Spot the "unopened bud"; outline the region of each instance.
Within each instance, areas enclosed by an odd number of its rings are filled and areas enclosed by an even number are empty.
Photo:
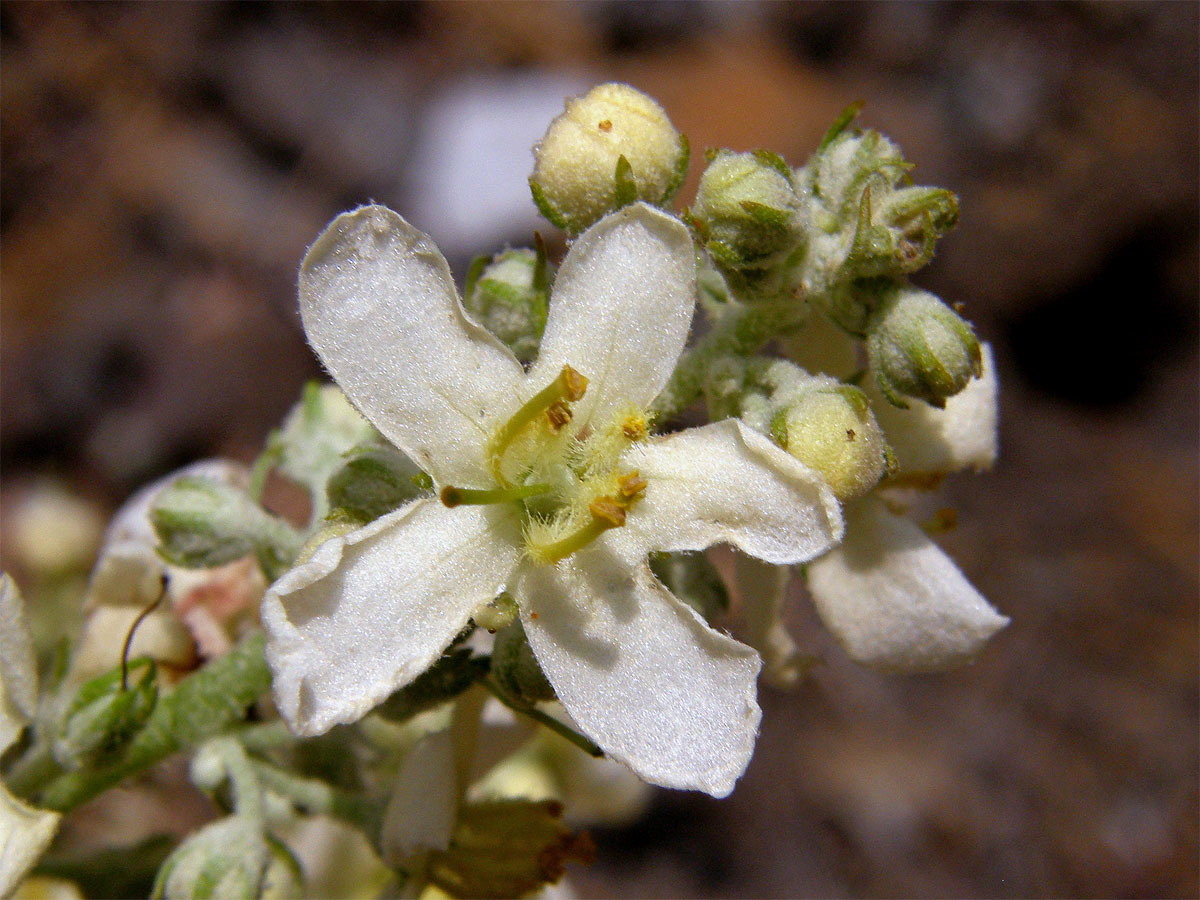
[[[895,276],[913,272],[925,265],[932,259],[938,239],[953,227],[957,220],[958,210],[957,197],[951,192],[940,188],[912,187],[898,190],[864,190],[861,198],[857,224],[852,245],[845,262],[846,274],[854,277]]]
[[[839,500],[844,501],[867,494],[888,471],[889,451],[883,434],[862,391],[829,379],[825,385],[804,391],[792,402],[777,413],[771,424],[772,437],[794,457],[820,474],[828,483]]]
[[[506,250],[491,259],[482,256],[476,260],[468,277],[464,300],[465,307],[482,324],[513,351],[519,360],[527,364],[536,356],[547,315],[549,286],[551,278],[545,254],[526,249]]]
[[[981,374],[981,352],[979,343],[970,325],[933,294],[908,286],[893,289],[882,296],[870,322],[867,347],[871,367],[883,393],[892,404],[906,409],[905,397],[919,398],[941,409],[945,404],[945,400],[961,391],[971,379]]]
[[[327,483],[328,506],[335,514],[348,516],[361,524],[369,522],[416,498],[422,491],[420,484],[420,471],[407,456],[390,444],[376,443],[354,448],[346,453],[342,466],[333,472]]]
[[[246,817],[235,815],[211,823],[188,837],[167,859],[159,870],[151,896],[168,900],[188,900],[213,897],[276,898],[300,896],[299,866],[279,842],[263,835],[259,825]]]
[[[691,215],[705,245],[716,262],[724,268],[736,270],[767,268],[782,261],[799,246],[803,238],[802,219],[789,168],[779,157],[766,151],[747,153],[720,151],[712,160],[702,177]]]
[[[532,651],[524,631],[519,621],[497,633],[493,651],[491,669],[492,675],[500,686],[510,697],[529,703],[554,699],[555,694]]]
[[[59,729],[52,743],[52,751],[55,758],[64,767],[72,769],[91,764],[102,764],[123,748],[142,727],[156,705],[158,694],[156,668],[152,660],[144,659],[131,665],[131,669],[140,666],[145,669],[141,678],[126,686],[122,685],[123,671],[115,670],[91,680],[82,685],[64,712]]]
[[[686,173],[689,152],[686,140],[672,125],[663,109],[650,97],[625,84],[609,83],[597,86],[583,96],[568,101],[564,112],[554,119],[542,141],[534,149],[536,162],[530,185],[539,210],[554,224],[571,233],[579,233],[609,212],[639,200],[660,206],[673,198]]]
[[[171,563],[188,568],[204,568],[222,565],[254,553],[268,577],[275,577],[290,565],[300,545],[299,535],[285,522],[267,513],[241,489],[206,478],[186,477],[178,480],[157,495],[151,511],[151,519],[161,542],[160,551]]]

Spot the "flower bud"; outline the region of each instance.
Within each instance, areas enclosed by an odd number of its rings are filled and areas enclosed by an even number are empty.
[[[263,835],[257,823],[243,816],[234,815],[211,823],[188,837],[164,862],[157,875],[151,897],[169,900],[186,900],[215,897],[224,898],[282,898],[299,896],[301,889],[297,862],[278,841]]]
[[[893,405],[908,408],[904,396],[921,399],[938,408],[944,407],[946,399],[960,392],[971,378],[981,375],[981,352],[979,343],[970,325],[933,294],[908,286],[893,288],[881,297],[869,325],[867,347],[870,364],[882,392]]]
[[[557,226],[571,233],[581,232],[609,212],[639,200],[660,205],[670,200],[678,189],[686,173],[689,152],[686,140],[672,125],[663,109],[650,97],[625,84],[609,83],[595,87],[584,96],[568,101],[564,112],[554,119],[542,141],[534,148],[535,168],[530,183],[534,199],[543,215]]]
[[[52,751],[55,758],[64,767],[72,769],[85,765],[102,764],[123,748],[141,728],[155,707],[159,695],[154,661],[144,659],[130,667],[143,666],[145,670],[141,678],[128,686],[122,686],[123,672],[115,670],[93,679],[82,685],[62,716],[60,727],[52,743]]]
[[[799,246],[803,238],[802,220],[790,170],[781,158],[769,152],[737,153],[725,150],[717,153],[703,174],[691,216],[710,254],[722,268],[737,270],[768,268],[782,261]]]
[[[536,356],[547,315],[549,286],[551,278],[545,254],[526,249],[508,250],[488,260],[485,256],[476,259],[468,276],[464,299],[464,306],[474,317],[506,345],[522,363],[528,363]]]
[[[957,223],[958,208],[957,197],[948,190],[925,187],[911,187],[898,190],[864,190],[860,203],[858,220],[852,244],[844,265],[846,274],[858,278],[880,276],[895,276],[913,272],[927,264],[932,259],[938,239]]]
[[[287,523],[267,513],[242,490],[207,478],[183,477],[163,490],[155,499],[151,511],[151,519],[161,542],[160,551],[172,564],[190,568],[202,568],[223,565],[252,553],[256,555],[267,574],[274,578],[292,563],[300,544],[299,536]]]
[[[510,697],[528,703],[554,699],[556,694],[542,671],[530,647],[519,621],[497,633],[492,658],[491,671],[494,678]]]
[[[794,457],[821,475],[828,483],[839,500],[845,501],[864,495],[874,487],[888,470],[890,453],[881,430],[862,391],[829,379],[823,379],[827,384],[803,391],[789,404],[778,412],[771,423],[772,438]]]
[[[341,467],[333,472],[327,483],[328,506],[331,510],[348,516],[361,523],[370,522],[420,495],[420,471],[410,459],[391,444],[373,443],[357,447],[347,452]]]

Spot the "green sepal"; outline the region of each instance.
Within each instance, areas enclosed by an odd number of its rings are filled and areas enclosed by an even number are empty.
[[[852,103],[844,109],[834,121],[823,137],[817,149],[818,153],[825,150],[860,114],[865,104],[863,99]]]
[[[632,166],[623,154],[618,157],[615,167],[614,175],[615,193],[615,208],[620,208],[636,202],[638,195],[638,188],[633,175]]]
[[[540,184],[531,176],[528,180],[533,200],[541,215],[561,230],[570,234],[574,234],[575,230],[571,224],[550,202]]]
[[[327,483],[328,505],[330,509],[327,519],[349,519],[365,524],[394,510],[419,496],[421,490],[413,481],[420,471],[406,455],[390,444],[374,443],[355,448],[348,452],[342,466],[332,474]]]
[[[485,254],[475,256],[472,260],[467,271],[464,284],[463,295],[464,298],[471,296],[475,289],[476,284],[480,276],[492,258]]]
[[[508,898],[528,895],[562,878],[567,862],[576,861],[588,864],[595,859],[595,846],[586,833],[574,834],[561,822],[562,806],[558,802],[512,799],[466,803],[460,809],[458,823],[447,850],[432,852],[427,860],[426,873],[428,881],[454,898]]]
[[[790,211],[776,208],[754,201],[747,200],[740,202],[739,206],[758,224],[786,233],[789,229],[791,218]]]
[[[752,151],[754,158],[765,165],[772,167],[787,179],[789,183],[793,183],[793,174],[791,169],[783,158],[774,152],[763,148]]]
[[[491,677],[504,694],[522,704],[531,706],[536,703],[556,699],[554,689],[543,672],[529,644],[521,623],[517,620],[497,633],[494,645],[491,664]]]
[[[685,134],[679,133],[680,148],[671,181],[667,186],[660,202],[664,205],[668,204],[675,196],[684,183],[690,164],[690,144]]]
[[[455,698],[489,673],[489,658],[485,656],[475,656],[470,649],[456,649],[446,653],[428,669],[407,686],[389,696],[375,711],[382,717],[391,721],[400,722]]]
[[[301,536],[288,523],[264,511],[245,490],[209,478],[187,475],[176,480],[156,496],[150,512],[150,518],[160,542],[157,552],[170,563],[185,568],[209,568],[223,565],[253,554],[268,578],[273,580],[290,566],[302,542]]]

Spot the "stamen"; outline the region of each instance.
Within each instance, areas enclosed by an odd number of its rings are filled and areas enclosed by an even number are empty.
[[[625,524],[625,504],[615,498],[605,496],[592,501],[588,507],[593,516],[589,522],[574,532],[559,540],[543,545],[529,543],[529,550],[537,561],[548,564],[556,562],[567,557],[591,543],[606,531]]]
[[[531,484],[513,488],[484,490],[460,488],[449,485],[443,488],[440,495],[441,502],[450,509],[459,505],[484,505],[512,501],[517,501],[547,493],[552,489],[549,484]]]
[[[622,423],[621,429],[624,436],[631,441],[638,441],[644,439],[647,435],[647,424],[644,416],[638,415],[631,415],[625,419]]]
[[[558,433],[564,426],[570,422],[572,418],[572,414],[566,403],[562,401],[555,401],[546,411],[546,416],[548,420],[552,431]]]
[[[609,497],[601,497],[589,503],[589,509],[595,518],[608,522],[610,527],[619,527],[625,525],[625,509],[617,499]]]
[[[501,464],[507,449],[525,427],[544,413],[548,415],[550,427],[557,431],[565,422],[555,427],[555,418],[559,413],[550,414],[550,409],[556,406],[567,412],[565,403],[577,401],[583,397],[588,383],[587,378],[566,364],[554,381],[528,401],[496,432],[489,444],[488,452],[491,471],[501,485],[509,484],[501,472]]]
[[[644,491],[648,484],[647,480],[641,477],[638,471],[634,470],[618,478],[619,493],[625,498],[627,498],[626,502],[634,498]]]

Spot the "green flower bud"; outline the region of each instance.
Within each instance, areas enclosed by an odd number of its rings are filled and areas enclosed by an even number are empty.
[[[313,505],[311,520],[315,523],[326,516],[326,484],[331,474],[341,467],[343,453],[377,435],[374,429],[357,411],[337,386],[315,382],[305,384],[301,399],[290,411],[281,428],[272,434],[264,456],[274,462],[280,472],[308,489]]]
[[[748,153],[720,151],[711,161],[702,177],[691,216],[710,254],[722,268],[735,270],[768,268],[782,261],[798,247],[803,239],[803,223],[789,168],[779,157],[767,151]]]
[[[498,338],[524,363],[530,362],[536,355],[546,322],[551,275],[544,251],[537,252],[528,249],[508,250],[492,258],[480,257],[475,260],[468,275],[464,299],[465,308]]]
[[[957,198],[952,192],[939,188],[915,187],[891,191],[872,191],[868,185],[861,196],[858,220],[852,244],[844,264],[845,275],[853,277],[896,276],[915,271],[928,263],[933,257],[937,240],[956,224],[958,212]]]
[[[268,578],[277,577],[291,564],[300,546],[300,537],[288,524],[263,510],[243,490],[206,478],[184,476],[158,494],[151,509],[151,520],[161,542],[160,552],[170,563],[187,568],[207,568],[226,564],[250,554],[255,554]]]
[[[871,411],[868,399],[859,389],[827,379],[824,385],[803,392],[775,415],[771,423],[772,438],[794,457],[821,475],[829,484],[840,501],[845,501],[864,495],[872,489],[886,473],[889,467],[890,452],[881,429]]]
[[[554,119],[542,141],[535,148],[535,169],[529,183],[538,208],[553,224],[571,233],[581,232],[609,212],[639,200],[662,206],[672,198],[685,177],[689,153],[687,141],[672,125],[663,109],[650,97],[625,84],[609,83],[597,86],[582,97],[568,101],[564,112]]]
[[[420,470],[408,457],[392,445],[385,443],[373,443],[360,446],[348,451],[340,468],[334,471],[327,483],[328,506],[335,515],[349,517],[363,524],[374,520],[415,498],[422,492]]]
[[[486,675],[488,670],[488,657],[473,655],[470,649],[456,649],[445,652],[434,664],[405,687],[394,693],[376,708],[375,712],[389,721],[403,722],[417,714],[433,708],[457,697]]]
[[[972,377],[979,377],[982,371],[980,345],[970,325],[933,294],[908,286],[894,288],[882,296],[869,324],[867,346],[870,364],[882,392],[893,405],[907,409],[906,396],[921,399],[938,408],[944,407],[946,399],[962,390]]]
[[[58,731],[52,742],[52,753],[61,766],[72,769],[87,765],[102,764],[120,751],[141,729],[155,707],[158,697],[158,688],[155,665],[152,660],[144,659],[130,665],[130,669],[141,665],[146,671],[136,683],[122,687],[122,671],[114,670],[84,683],[69,704],[61,717]]]
[[[164,862],[157,875],[152,895],[157,900],[200,900],[204,898],[243,898],[247,900],[296,897],[301,893],[299,865],[282,844],[263,834],[258,824],[247,817],[235,815],[211,823],[188,837]]]
[[[497,633],[493,651],[491,669],[492,675],[500,687],[509,697],[530,704],[540,701],[555,699],[555,692],[542,671],[532,651],[519,621]]]

